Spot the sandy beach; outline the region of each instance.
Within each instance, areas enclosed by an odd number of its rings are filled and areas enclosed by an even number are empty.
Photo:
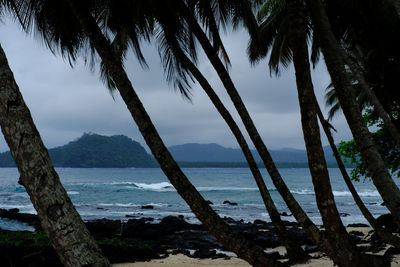
[[[193,267],[198,266],[221,267],[228,266],[243,267],[252,266],[246,262],[236,257],[231,257],[228,259],[201,259],[191,258],[187,256],[180,254],[175,255],[170,255],[164,259],[160,259],[143,262],[128,263],[114,264],[111,266],[116,267],[156,267],[161,266],[165,267],[182,266]],[[314,258],[305,263],[292,265],[298,267],[333,267],[335,266],[333,262],[321,252],[317,252],[309,254]],[[372,228],[368,227],[347,227],[347,232],[354,231],[358,231],[362,232],[365,236],[364,238],[368,239],[371,233]],[[395,255],[392,260],[391,267],[400,267],[400,255]],[[277,251],[281,254],[285,253],[285,247],[278,247],[273,249],[269,249],[272,251]],[[386,249],[375,254],[383,255]]]
[[[154,260],[147,262],[128,263],[118,264],[111,265],[114,267],[153,267],[162,266],[166,267],[181,266],[193,267],[198,266],[222,267],[226,266],[245,267],[252,266],[243,260],[237,258],[223,259],[197,259],[191,258],[181,254],[177,255],[171,255],[164,259],[158,260]],[[333,267],[335,266],[331,260],[327,257],[322,257],[317,259],[312,259],[308,262],[303,264],[297,264],[292,266],[301,267]],[[391,265],[391,267],[400,267],[400,259],[398,256],[393,258]]]
[[[226,266],[245,267],[252,266],[243,260],[237,258],[223,259],[197,259],[191,258],[181,254],[176,255],[171,255],[164,259],[156,260],[152,260],[148,262],[125,263],[121,264],[115,264],[111,266],[116,267],[154,267],[161,266],[165,267],[182,266],[193,267],[197,266],[222,267]],[[308,262],[303,264],[297,264],[292,266],[301,267],[333,267],[335,266],[331,260],[327,257],[322,257],[317,259],[312,259]],[[400,256],[395,256],[392,261],[391,267],[400,267]]]

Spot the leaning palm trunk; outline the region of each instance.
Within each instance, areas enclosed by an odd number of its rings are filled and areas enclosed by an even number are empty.
[[[350,241],[349,236],[342,222],[334,200],[325,158],[320,138],[320,134],[315,105],[313,88],[308,57],[307,35],[305,31],[304,10],[296,4],[295,0],[288,2],[288,12],[291,17],[291,28],[289,40],[293,54],[293,58],[299,102],[300,106],[301,120],[308,159],[309,167],[313,182],[317,205],[319,209],[325,229],[326,235],[330,242],[332,247],[336,250],[336,255],[329,255],[335,262],[342,266],[382,266],[382,263],[375,262],[366,255],[361,253]]]
[[[364,204],[354,186],[347,172],[340,155],[337,149],[332,135],[330,131],[330,125],[328,121],[324,117],[316,98],[314,93],[314,99],[318,117],[329,143],[341,173],[344,181],[349,189],[356,204],[359,208],[363,215],[377,233],[385,242],[394,246],[400,249],[400,238],[394,235],[387,230],[378,225],[374,217],[373,216]]]
[[[262,249],[258,247],[238,233],[232,230],[216,213],[209,205],[187,178],[169,152],[157,132],[153,124],[131,84],[121,63],[115,56],[109,42],[104,36],[93,18],[76,7],[73,0],[68,0],[71,8],[76,17],[81,24],[84,31],[101,58],[104,65],[116,85],[116,87],[120,94],[143,136],[147,144],[166,175],[177,191],[187,203],[193,212],[208,230],[228,249],[236,253],[241,258],[247,261],[254,266],[281,266],[282,264],[269,258]]]
[[[307,0],[311,16],[314,26],[315,35],[318,39],[329,72],[344,114],[351,130],[358,149],[371,177],[373,182],[399,226],[400,224],[400,191],[390,175],[381,156],[363,119],[360,108],[357,103],[354,93],[351,88],[350,82],[346,72],[340,46],[334,36],[331,30],[329,21],[323,6],[319,0]]]
[[[190,15],[190,11],[187,10],[185,18],[189,26],[201,45],[224,85],[225,88],[240,116],[242,121],[266,168],[275,186],[290,210],[303,229],[307,234],[319,247],[324,252],[334,258],[337,252],[326,237],[309,218],[305,211],[301,207],[292,194],[282,178],[267,148],[261,138],[248,112],[227,71],[209,41],[207,37],[198,24],[194,17]]]
[[[179,61],[188,69],[199,83],[212,102],[215,107],[228,125],[231,131],[235,137],[242,150],[243,154],[244,154],[257,185],[265,206],[276,229],[283,242],[285,245],[289,259],[293,262],[304,261],[310,257],[300,248],[300,246],[291,240],[285,227],[280,217],[280,215],[273,201],[260,171],[245,139],[238,126],[207,80],[194,64],[183,52],[178,46],[174,38],[170,38],[170,42],[175,43],[174,52]]]
[[[47,150],[44,145],[31,117],[30,112],[23,99],[9,66],[4,52],[0,45],[0,123],[3,134],[9,147],[13,158],[17,164],[20,175],[19,183],[24,186],[37,212],[43,228],[48,236],[62,263],[66,266],[110,266],[109,262],[103,255],[97,244],[90,234],[72,203],[61,183],[58,175],[53,166]]]
[[[365,93],[373,105],[377,113],[382,120],[385,126],[388,130],[398,147],[400,147],[400,134],[397,128],[392,121],[390,117],[373,91],[370,87],[367,82],[364,78],[357,63],[349,57],[344,49],[341,49],[343,56],[344,62],[348,65],[351,71],[355,76],[359,83],[362,89]]]

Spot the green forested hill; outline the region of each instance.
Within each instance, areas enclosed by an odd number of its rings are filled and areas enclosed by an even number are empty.
[[[108,136],[104,136],[96,134],[84,134],[82,137],[63,146],[57,147],[49,150],[49,153],[55,167],[61,167],[87,168],[94,167],[113,167],[117,168],[134,167],[153,167],[157,166],[155,161],[145,150],[140,144],[123,135]],[[9,167],[15,166],[9,151],[0,154],[0,167]]]

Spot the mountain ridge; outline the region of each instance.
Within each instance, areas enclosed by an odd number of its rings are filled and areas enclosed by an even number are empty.
[[[49,153],[55,167],[90,168],[124,168],[128,167],[149,168],[160,167],[151,154],[148,154],[141,144],[123,135],[104,136],[92,133],[84,133],[82,136],[64,145],[49,149]],[[202,168],[211,167],[229,168],[232,167],[247,167],[247,163],[240,148],[228,148],[215,143],[204,144],[194,143],[187,143],[185,144],[170,146],[169,150],[181,167],[198,167]],[[307,154],[305,150],[286,147],[278,150],[270,150],[271,155],[278,167],[307,167]],[[9,151],[0,153],[0,167],[16,167]],[[329,167],[335,167],[337,166],[332,154],[330,147],[324,147],[326,159]],[[251,150],[257,163],[262,168],[261,159],[255,150]]]

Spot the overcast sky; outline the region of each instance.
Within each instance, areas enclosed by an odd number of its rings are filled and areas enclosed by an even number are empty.
[[[144,141],[118,93],[114,93],[114,99],[99,79],[98,71],[93,72],[81,61],[72,68],[60,55],[53,55],[38,37],[28,36],[11,20],[4,19],[0,26],[0,43],[5,51],[18,84],[44,142],[48,148],[62,145],[81,136],[85,132],[90,132],[107,135],[124,134],[144,145]],[[144,44],[143,48],[150,70],[142,70],[133,56],[129,56],[126,63],[127,71],[135,89],[167,146],[188,143],[217,143],[227,147],[239,147],[226,125],[199,86],[193,85],[192,103],[184,99],[166,83],[156,47]],[[272,149],[287,147],[304,148],[293,67],[283,71],[280,77],[270,77],[266,61],[262,61],[255,67],[251,67],[246,56],[248,36],[244,31],[230,32],[224,36],[224,41],[232,63],[231,76],[267,146]],[[201,55],[199,62],[200,68],[238,122],[239,118],[233,108],[216,74],[205,57]],[[322,61],[313,73],[314,86],[321,104],[323,103],[324,88],[329,84],[330,79]],[[340,115],[332,122],[339,132],[335,134],[336,141],[350,139],[350,133],[345,123],[344,117]],[[9,150],[3,138],[0,141],[0,151]]]

